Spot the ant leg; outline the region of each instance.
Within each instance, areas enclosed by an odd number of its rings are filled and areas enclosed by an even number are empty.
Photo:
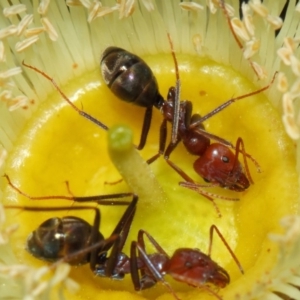
[[[167,121],[168,120],[164,119],[161,124],[160,128],[159,143],[159,149],[158,153],[146,161],[148,165],[152,163],[156,160],[162,155],[164,154],[166,142],[167,136]]]
[[[179,114],[180,106],[180,100],[181,84],[179,76],[179,71],[178,64],[175,53],[172,40],[170,35],[171,34],[167,33],[168,38],[174,63],[175,68],[176,82],[175,94],[173,100],[173,106],[174,110],[173,112],[172,129],[171,140],[173,144],[175,144],[177,140],[178,136]]]
[[[76,202],[88,202],[92,201],[102,205],[127,205],[131,203],[132,202],[126,201],[114,201],[113,199],[125,198],[126,197],[132,196],[132,193],[120,193],[104,195],[97,195],[80,197],[76,196],[55,195],[43,196],[32,196],[22,191],[13,184],[7,174],[4,174],[3,177],[5,177],[8,182],[9,186],[17,192],[27,198],[33,200],[49,200],[53,199],[68,200],[72,200]],[[107,200],[110,199],[112,200]]]
[[[138,233],[138,243],[144,250],[145,252],[145,246],[144,235],[146,235],[149,240],[156,250],[160,253],[164,255],[168,258],[169,258],[169,256],[165,251],[151,235],[146,231],[141,229]]]
[[[203,185],[193,182],[195,181],[190,177],[181,169],[174,163],[170,160],[166,158],[166,162],[186,181],[184,182],[179,182],[179,185],[186,188],[193,190],[205,197],[212,202],[214,206],[219,217],[221,217],[222,216],[218,207],[213,198],[217,198],[225,200],[233,201],[237,201],[240,199],[236,198],[226,197],[205,191],[201,188],[206,187],[210,187],[219,186],[219,184],[215,184]]]
[[[221,217],[222,216],[218,207],[214,200],[214,197],[218,196],[217,195],[210,193],[199,188],[199,185],[194,182],[192,178],[191,178],[181,169],[171,161],[167,159],[166,158],[166,162],[186,181],[184,182],[180,182],[179,185],[189,189],[193,190],[197,192],[212,202],[218,215],[218,217]],[[222,199],[227,197],[220,196]],[[213,186],[215,185],[209,185],[209,187]]]
[[[97,125],[105,130],[108,130],[108,127],[100,121],[90,115],[82,110],[81,110],[75,106],[72,102],[62,91],[58,86],[54,79],[52,78],[42,71],[35,67],[27,64],[23,61],[22,60],[22,64],[26,67],[31,69],[40,74],[44,77],[50,81],[55,88],[60,94],[64,100],[66,100],[74,110],[78,112],[79,114]]]
[[[127,208],[124,213],[120,220],[111,234],[111,235],[120,234],[122,230],[122,236],[126,239],[128,235],[131,223],[136,211],[137,201],[138,203],[138,197],[136,194],[132,194],[132,200]],[[126,226],[129,222],[129,227],[126,227]],[[123,229],[126,228],[126,230]],[[122,247],[124,245],[123,243]]]
[[[121,179],[119,179],[115,181],[111,182],[105,181],[104,184],[109,185],[115,185],[120,183],[124,180],[123,179],[122,177]]]
[[[146,254],[146,248],[144,239],[144,235],[146,235],[147,236],[149,240],[158,252],[164,256],[169,259],[169,257],[167,253],[165,251],[158,243],[149,233],[144,230],[140,229],[138,233],[138,237],[137,242],[139,245],[144,251]],[[147,276],[145,271],[142,267],[141,272],[142,277],[143,279],[146,275]]]
[[[144,250],[136,241],[131,242],[130,257],[130,271],[132,282],[136,291],[138,291],[150,288],[155,285],[157,281],[165,281],[163,277],[156,268],[153,264]],[[140,267],[138,264],[141,259],[145,265],[141,268],[143,268],[147,267],[152,276],[148,275],[149,276],[142,276],[146,273],[143,271],[140,276],[139,271]],[[138,249],[138,255],[135,253]]]
[[[233,103],[239,100],[258,94],[268,89],[273,83],[275,79],[278,72],[275,72],[272,79],[270,83],[264,87],[252,92],[233,98],[227,101],[216,108],[195,122],[194,121],[191,125],[190,123],[189,129],[193,129],[197,127],[206,120],[210,118],[224,109]]]
[[[168,146],[164,154],[164,158],[167,160],[168,160],[171,154],[177,146],[181,141],[182,140],[179,136],[174,144],[172,141]]]
[[[120,254],[127,239],[132,222],[136,211],[136,207],[138,200],[138,196],[134,194],[131,202],[125,211],[123,215],[113,231],[109,237],[118,236],[117,240],[116,240],[111,244],[107,243],[101,250],[105,252],[109,250],[113,246],[111,251],[110,256],[107,260],[106,266],[104,270],[105,277],[112,277],[114,273],[118,260]],[[91,269],[95,271],[96,262],[95,260],[94,268]]]
[[[64,257],[58,260],[54,263],[49,266],[50,269],[54,269],[60,264],[66,262],[64,263],[68,263],[77,256],[89,253],[93,253],[92,252],[102,248],[103,247],[107,244],[113,244],[118,238],[117,234],[106,239],[102,240],[87,247],[81,250],[79,250],[70,254],[65,255]]]
[[[144,120],[141,134],[140,141],[138,146],[136,146],[136,149],[141,150],[144,148],[146,142],[150,127],[152,118],[152,114],[153,110],[151,105],[150,107],[147,107],[145,111]]]
[[[198,129],[193,129],[198,132],[203,136],[209,139],[213,140],[226,146],[230,147],[234,149],[234,145],[231,142],[211,133],[210,133],[204,129],[200,128],[196,128]]]
[[[235,161],[233,166],[233,170],[234,170],[239,167],[238,166],[239,163],[238,158],[239,153],[242,153],[244,161],[244,164],[246,172],[248,178],[250,183],[253,184],[254,184],[253,180],[251,176],[247,162],[245,148],[243,141],[241,137],[240,136],[237,140],[235,149],[236,149]]]
[[[141,290],[149,288],[155,284],[159,281],[167,287],[174,297],[175,299],[180,300],[171,286],[164,278],[157,268],[151,261],[145,250],[145,245],[143,239],[143,234],[147,235],[151,243],[153,244],[157,251],[166,256],[166,259],[169,259],[169,257],[159,244],[155,241],[153,237],[144,230],[140,230],[138,234],[138,239],[142,243],[133,241],[131,244],[130,267],[131,271],[131,277],[136,291],[137,290]],[[152,279],[149,275],[146,277],[142,277],[141,281],[138,271],[139,270],[138,265],[138,259],[142,260],[148,269],[148,275],[149,271],[153,277]],[[138,257],[136,254],[136,250],[138,250]],[[142,274],[146,274],[144,271]]]
[[[210,228],[210,237],[208,254],[209,258],[211,255],[212,247],[213,235],[214,231],[217,233],[220,238],[227,249],[237,265],[241,273],[244,274],[244,270],[236,256],[233,251],[228,244],[224,237],[221,233],[217,226],[213,225]]]
[[[172,168],[186,181],[192,183],[194,183],[194,180],[190,177],[181,169],[174,163],[170,160],[166,158],[165,161],[166,159],[166,161],[171,167]]]
[[[256,159],[252,156],[250,154],[246,153],[243,141],[241,137],[239,137],[236,143],[236,146],[232,147],[235,151],[237,151],[242,152],[244,159],[245,168],[250,181],[253,185],[253,182],[251,178],[250,173],[250,172],[246,170],[248,170],[248,166],[246,162],[246,157],[250,159],[255,166],[257,170],[258,173],[261,173],[261,168],[259,164]],[[238,145],[238,141],[240,140],[241,147]],[[241,149],[237,149],[239,148],[243,148]]]

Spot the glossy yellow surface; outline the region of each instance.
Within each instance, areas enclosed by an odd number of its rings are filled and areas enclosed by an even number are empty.
[[[239,101],[205,122],[206,130],[230,141],[234,144],[238,137],[242,137],[247,151],[259,162],[262,172],[258,173],[254,165],[249,161],[250,170],[255,183],[246,192],[238,193],[218,188],[208,190],[217,194],[241,199],[237,202],[215,199],[223,218],[219,218],[211,202],[195,192],[182,188],[177,183],[183,180],[160,158],[151,167],[166,196],[165,201],[150,204],[141,197],[128,241],[135,240],[139,229],[146,229],[170,255],[177,248],[184,247],[199,248],[207,254],[209,238],[209,229],[212,224],[217,225],[245,269],[245,276],[241,274],[224,246],[217,237],[213,243],[212,258],[227,270],[231,277],[231,285],[218,293],[227,299],[249,287],[262,274],[270,269],[276,258],[276,247],[267,239],[268,232],[279,232],[279,221],[282,216],[298,212],[297,176],[295,168],[295,148],[284,132],[278,112],[274,110],[263,94]],[[54,91],[53,96],[42,104],[19,138],[17,146],[9,160],[6,172],[14,183],[30,195],[68,195],[64,181],[68,180],[73,194],[78,196],[131,191],[124,183],[113,185],[104,184],[120,179],[119,175],[109,158],[107,147],[107,132],[81,117]],[[204,115],[230,98],[254,91],[255,87],[230,69],[205,59],[178,55],[182,92],[181,98],[193,101],[194,112]],[[69,97],[76,100],[75,104],[110,127],[116,124],[126,124],[134,130],[134,144],[138,143],[145,109],[119,101],[102,82],[99,69],[72,82],[62,89]],[[104,278],[95,278],[88,266],[74,267],[71,275],[81,286],[81,291],[71,299],[135,299],[128,292],[134,292],[129,275],[125,280],[117,282]],[[13,243],[18,260],[34,265],[45,264],[30,256],[24,249],[26,236],[47,218],[52,217],[53,213],[41,212],[37,213],[9,211],[15,221],[17,217],[21,227],[14,236]],[[167,94],[168,88],[175,83],[174,65],[171,55],[144,57],[156,75],[163,97]],[[192,169],[196,157],[189,155],[181,144],[171,156],[171,160],[198,182],[205,183]],[[162,117],[159,111],[155,110],[149,138],[145,148],[140,154],[146,159],[155,154],[158,148],[159,127]],[[109,236],[125,207],[101,207],[102,218],[101,231],[105,236]],[[75,205],[71,202],[51,200],[34,202],[18,195],[8,187],[5,196],[7,204],[16,201],[21,205]],[[205,292],[177,282],[165,276],[181,299],[202,299]],[[153,288],[136,294],[136,299],[147,298],[172,299],[172,295],[161,283]],[[78,215],[91,223],[94,212],[74,212],[70,210],[55,215]],[[147,186],[147,180],[141,179],[141,185]],[[128,242],[123,250],[128,254]],[[204,299],[216,298],[207,294]],[[136,172],[133,164],[131,172]],[[151,245],[146,248],[151,252]]]

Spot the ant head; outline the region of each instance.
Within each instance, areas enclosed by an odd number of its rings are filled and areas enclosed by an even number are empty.
[[[197,287],[201,287],[204,285],[209,283],[221,288],[225,287],[230,281],[230,278],[227,272],[222,268],[207,255],[196,249],[184,248],[180,248],[175,251],[168,264],[167,273],[173,277],[174,279],[188,284]]]
[[[203,178],[208,182],[210,182],[214,184],[218,184],[222,187],[237,191],[243,191],[248,188],[250,184],[248,179],[246,175],[243,171],[242,165],[240,163],[237,159],[236,155],[226,146],[222,144],[218,143],[214,143],[209,146],[204,154],[199,158],[195,161],[194,166],[195,171]]]

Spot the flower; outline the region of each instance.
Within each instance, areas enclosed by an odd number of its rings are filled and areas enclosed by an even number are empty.
[[[133,127],[135,136],[139,136],[142,119],[142,110],[134,106],[130,107],[113,97],[99,78],[98,67],[100,54],[108,45],[117,45],[144,57],[155,73],[164,95],[175,80],[173,62],[166,32],[171,36],[179,64],[183,98],[192,99],[195,111],[203,112],[205,104],[207,111],[217,106],[216,102],[206,103],[217,97],[221,103],[230,97],[250,92],[269,83],[276,70],[280,71],[277,82],[266,91],[267,98],[280,111],[283,97],[283,120],[288,133],[294,139],[298,138],[298,115],[297,100],[298,94],[297,25],[299,21],[298,7],[289,2],[284,23],[278,18],[284,3],[268,7],[256,0],[242,6],[244,21],[234,18],[231,6],[227,5],[221,9],[218,1],[209,0],[207,12],[204,3],[168,1],[102,1],[73,1],[41,1],[39,5],[1,3],[3,11],[0,35],[1,85],[0,98],[2,102],[0,139],[2,147],[0,158],[3,163],[2,168],[21,189],[32,195],[67,194],[63,180],[69,180],[72,193],[76,195],[129,191],[125,184],[110,186],[104,185],[104,181],[113,181],[119,178],[106,153],[106,133],[77,115],[67,103],[52,93],[53,85],[40,75],[22,66],[22,61],[37,67],[53,77],[59,87],[80,107],[106,124],[111,124],[111,120],[119,120]],[[133,190],[144,187],[145,197],[139,189],[140,202],[129,239],[134,241],[138,229],[147,229],[169,254],[179,247],[198,247],[204,251],[208,245],[208,230],[212,223],[217,225],[245,269],[245,275],[241,275],[237,267],[221,242],[214,239],[212,258],[221,263],[231,275],[232,283],[219,294],[225,299],[264,299],[276,294],[285,294],[293,298],[299,298],[297,288],[299,263],[298,196],[293,145],[282,130],[277,114],[261,95],[252,100],[240,101],[205,124],[207,130],[235,141],[240,134],[243,138],[247,149],[262,165],[263,173],[257,174],[254,165],[249,165],[255,184],[242,194],[237,204],[216,200],[223,216],[219,220],[211,203],[194,192],[176,186],[180,179],[161,158],[152,168],[158,182],[156,188],[150,189],[147,180],[152,176],[150,171],[142,171],[144,178],[138,172],[140,164],[123,173],[126,181],[131,174],[140,180],[128,187]],[[26,224],[32,229],[52,214],[39,213],[34,221],[30,212],[17,213],[21,229],[11,234],[16,228],[3,225],[3,249],[8,255],[1,255],[3,262],[14,267],[0,267],[5,284],[26,283],[13,290],[15,299],[21,296],[24,285],[27,297],[37,297],[50,286],[39,278],[50,270],[41,262],[37,271],[25,265],[16,265],[5,241],[10,235],[16,245],[22,245],[29,230]],[[134,291],[129,277],[120,283],[95,278],[87,266],[83,272],[72,271],[71,277],[81,284],[81,297],[88,297],[89,293],[105,296],[108,289],[116,289],[109,297],[134,297],[123,290]],[[124,209],[117,207],[100,207],[104,220],[100,230],[108,237]],[[147,158],[157,151],[157,134],[161,116],[157,111],[143,157]],[[179,147],[170,158],[190,175],[194,158],[187,155],[185,149]],[[171,285],[180,297],[196,297],[205,292],[171,280]],[[75,285],[67,276],[68,266],[62,265],[64,272],[58,269],[50,284],[60,281],[74,289]],[[143,292],[143,296],[153,298],[164,293],[161,297],[173,297],[162,285]],[[160,203],[146,201],[159,187],[163,190]],[[8,187],[4,193],[5,203],[15,201],[17,194]],[[213,192],[232,197],[232,192],[215,188]],[[231,19],[230,24],[241,42],[237,43],[226,18]],[[23,249],[17,248],[18,259],[27,255]],[[280,236],[279,221],[284,216],[282,223],[286,230]],[[31,204],[29,200],[18,198],[20,205]],[[30,265],[38,264],[35,259],[26,258]],[[6,214],[16,216],[15,211],[6,210]],[[256,83],[251,86],[245,78]],[[92,221],[92,214],[84,217]],[[236,12],[238,1],[233,2]],[[281,27],[276,37],[274,31]],[[123,250],[128,252],[129,244]]]

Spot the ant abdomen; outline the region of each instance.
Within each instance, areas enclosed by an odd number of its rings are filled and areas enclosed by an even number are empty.
[[[102,54],[100,65],[102,76],[105,82],[114,94],[123,101],[130,102],[138,106],[147,107],[153,106],[160,107],[162,100],[162,96],[159,94],[157,81],[148,65],[139,57],[121,48],[115,47],[108,47]]]
[[[55,217],[49,219],[44,222],[34,231],[30,234],[27,240],[27,251],[35,257],[42,260],[53,262],[73,253],[77,252],[91,244],[91,238],[92,226],[83,219],[72,216],[66,216],[68,217],[59,218]],[[87,252],[73,257],[69,263],[73,265],[78,265],[87,263],[89,259]],[[98,232],[98,241],[105,239],[100,232]]]

